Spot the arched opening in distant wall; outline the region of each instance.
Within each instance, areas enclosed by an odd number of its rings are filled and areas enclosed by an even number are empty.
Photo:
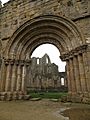
[[[61,78],[61,85],[64,86],[65,85],[64,78]]]

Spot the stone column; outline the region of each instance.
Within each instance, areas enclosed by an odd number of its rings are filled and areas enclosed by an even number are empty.
[[[30,73],[29,75],[30,66],[30,63],[29,63],[26,61],[24,68],[24,74],[25,78],[24,87],[25,94],[27,94],[27,88],[28,80],[30,77],[29,78]]]
[[[66,87],[68,87],[68,85],[67,76],[65,77],[66,83]]]
[[[86,52],[87,56],[87,64],[88,66],[86,70],[87,72],[87,78],[89,83],[88,84],[88,90],[90,90],[89,87],[90,87],[90,42],[88,46],[87,53]],[[90,91],[89,92],[89,99],[90,97]]]
[[[61,87],[61,76],[59,79],[59,85],[60,83],[59,87]]]
[[[87,90],[87,88],[86,85],[87,87],[86,82],[85,74],[84,67],[82,54],[79,54],[78,57],[79,67],[80,79],[81,83],[82,91],[84,94]]]
[[[71,82],[72,90],[72,94],[76,94],[76,86],[75,79],[74,72],[73,59],[69,59],[70,65],[70,74]]]
[[[17,72],[17,65],[14,63],[12,70],[12,74],[11,83],[11,89],[12,93],[14,91],[16,91],[16,84],[17,74],[16,76]]]
[[[64,82],[64,87],[66,87],[66,82],[64,77],[63,76]]]
[[[10,63],[7,65],[6,78],[6,82],[5,91],[10,91],[11,89],[11,79],[12,69],[12,65]]]
[[[26,80],[25,82],[26,74],[26,66],[24,64],[22,67],[22,84],[21,88],[22,92],[25,92],[25,84]]]
[[[60,88],[60,77],[58,77],[57,82],[57,88]]]
[[[64,78],[65,87],[67,87],[67,81],[65,77]]]
[[[67,75],[68,87],[68,93],[71,94],[72,92],[71,80],[70,73],[70,64],[68,59],[66,62],[67,71],[66,69]]]
[[[1,84],[1,59],[0,61],[0,86]],[[1,87],[0,89],[1,91]]]
[[[81,87],[80,76],[79,69],[78,60],[77,56],[74,56],[73,60],[74,68],[74,73],[75,77],[76,87],[77,93],[81,93]]]
[[[5,87],[6,79],[6,68],[7,68],[4,62],[5,61],[2,61],[1,70],[1,80],[0,91],[3,91],[1,92],[5,91]]]
[[[21,69],[21,65],[18,65],[17,68],[17,82],[16,91],[21,91],[22,78],[21,77],[22,72]]]
[[[87,53],[85,51],[83,54],[83,60],[85,72],[86,83],[87,87],[88,95],[90,92],[90,77],[87,76],[90,75],[89,68],[88,60]],[[89,59],[89,61],[90,61],[90,60]]]

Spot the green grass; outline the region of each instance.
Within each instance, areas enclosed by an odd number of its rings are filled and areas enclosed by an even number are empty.
[[[36,93],[32,92],[29,94],[33,97],[31,98],[40,98],[53,99],[58,99],[64,96],[67,96],[67,92],[42,92]]]

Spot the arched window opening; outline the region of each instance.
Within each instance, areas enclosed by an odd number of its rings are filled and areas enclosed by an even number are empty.
[[[39,64],[39,59],[37,59],[37,64]]]
[[[46,60],[47,65],[49,62],[47,57]]]
[[[64,78],[61,78],[61,85],[64,86],[65,85],[64,80]]]

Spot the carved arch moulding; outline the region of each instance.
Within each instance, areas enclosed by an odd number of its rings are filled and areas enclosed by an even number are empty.
[[[4,99],[23,99],[25,95],[27,95],[25,83],[27,81],[28,75],[28,68],[30,68],[31,58],[32,53],[35,49],[37,47],[42,44],[47,43],[54,44],[59,50],[61,55],[60,58],[64,61],[66,61],[67,72],[68,86],[68,95],[67,100],[74,100],[71,98],[75,97],[74,101],[75,99],[80,100],[80,96],[81,98],[81,102],[83,98],[87,98],[89,101],[90,97],[90,90],[89,71],[87,74],[86,72],[88,68],[88,61],[87,56],[88,58],[87,50],[88,46],[85,42],[85,40],[82,34],[78,28],[75,24],[75,23],[68,19],[67,18],[53,15],[42,15],[44,16],[39,16],[30,20],[26,22],[15,31],[8,42],[4,52],[3,55],[2,63],[1,68],[1,84],[0,88],[1,92],[1,100]]]

